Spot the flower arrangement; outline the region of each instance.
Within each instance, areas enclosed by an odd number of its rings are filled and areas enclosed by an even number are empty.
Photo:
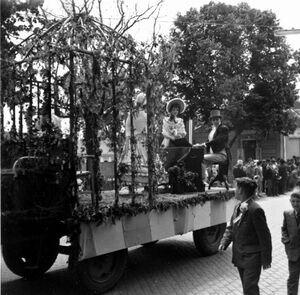
[[[248,211],[248,205],[247,201],[243,202],[242,202],[240,206],[240,210],[242,214],[243,212],[243,214]]]

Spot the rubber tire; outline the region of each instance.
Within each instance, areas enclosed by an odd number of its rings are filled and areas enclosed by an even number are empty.
[[[10,244],[2,245],[2,255],[5,263],[8,268],[15,274],[24,278],[29,279],[35,279],[39,278],[48,270],[49,270],[54,263],[57,257],[59,250],[59,239],[56,237],[40,240],[33,240],[12,245]]]
[[[226,228],[226,223],[222,223],[224,224],[220,224],[210,227],[194,231],[193,232],[193,238],[196,249],[204,256],[209,256],[217,253],[222,238]],[[213,236],[211,235],[212,233],[213,231]]]
[[[79,278],[84,287],[89,290],[96,293],[103,293],[113,288],[123,275],[125,271],[127,264],[128,256],[128,252],[127,248],[122,250],[95,257],[85,260],[79,263]],[[101,278],[102,273],[99,280],[99,272],[97,272],[97,265],[103,263],[103,261],[112,264],[109,266],[108,264],[109,269],[105,266],[107,273],[105,274],[107,278]]]
[[[153,241],[142,244],[143,247],[151,247],[157,243],[158,241],[159,240],[154,240],[156,241]]]

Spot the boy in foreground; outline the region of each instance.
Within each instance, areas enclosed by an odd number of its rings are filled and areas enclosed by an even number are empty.
[[[300,270],[300,191],[296,191],[291,194],[290,201],[293,209],[284,212],[284,217],[282,229],[282,241],[284,244],[288,259],[289,276],[287,282],[288,295],[297,295],[298,293],[299,282]]]
[[[230,223],[225,232],[218,251],[225,251],[231,242],[233,242],[232,251],[232,262],[238,269],[242,284],[244,295],[259,295],[259,288],[258,284],[262,268],[267,269],[271,267],[272,255],[272,249],[271,236],[263,209],[254,201],[257,185],[255,181],[247,177],[236,178],[237,184],[236,197],[240,202],[235,208]]]

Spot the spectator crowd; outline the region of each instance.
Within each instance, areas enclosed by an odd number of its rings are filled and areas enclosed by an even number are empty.
[[[258,186],[257,190],[258,194],[264,193],[268,196],[277,196],[281,194],[284,194],[289,191],[293,190],[297,183],[300,179],[300,157],[293,156],[293,158],[286,160],[280,158],[276,159],[273,157],[269,159],[258,160],[254,160],[250,157],[245,164],[242,159],[238,159],[236,164],[233,168],[233,175],[234,179],[242,177],[248,177],[255,180]]]

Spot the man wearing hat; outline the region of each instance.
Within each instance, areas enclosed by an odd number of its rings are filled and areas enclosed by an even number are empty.
[[[272,250],[271,235],[266,220],[264,211],[254,200],[255,193],[257,186],[256,181],[247,177],[237,178],[236,198],[240,201],[235,208],[229,224],[227,227],[219,247],[219,251],[225,251],[232,241],[232,262],[238,269],[242,284],[243,290],[243,294],[248,295],[259,295],[259,288],[258,284],[261,272],[261,268],[266,269],[271,268],[272,254]]]
[[[207,148],[207,154],[205,154],[204,159],[207,164],[211,164],[223,162],[226,162],[228,157],[227,152],[228,144],[229,130],[227,126],[221,123],[221,117],[220,110],[212,110],[210,113],[210,120],[212,123],[212,128],[208,136],[208,140],[205,144]]]
[[[205,178],[205,165],[220,164],[226,168],[221,170],[226,170],[222,176],[218,175],[217,176],[218,179],[222,179],[225,183],[227,188],[228,186],[227,179],[227,175],[228,167],[231,156],[228,144],[229,135],[229,131],[228,127],[221,122],[221,115],[220,110],[215,109],[210,111],[210,120],[212,123],[212,128],[208,136],[208,141],[202,145],[206,146],[207,152],[204,156],[203,164],[203,170],[202,177]],[[212,179],[211,183],[214,181]]]

